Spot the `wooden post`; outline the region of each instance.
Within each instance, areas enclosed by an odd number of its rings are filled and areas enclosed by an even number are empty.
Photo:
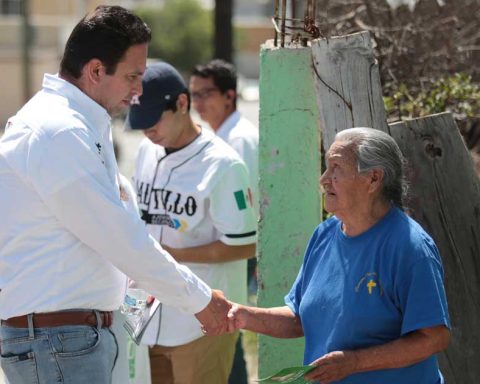
[[[335,134],[344,129],[355,127],[370,127],[388,132],[385,109],[382,96],[382,91],[378,66],[373,54],[372,46],[369,32],[361,32],[350,35],[325,39],[319,39],[312,42],[312,55],[321,121],[324,151],[328,149],[334,140]]]
[[[410,205],[410,214],[434,239],[440,251],[445,271],[447,292],[452,328],[452,337],[449,349],[438,357],[447,384],[477,383],[480,377],[480,334],[478,327],[480,316],[480,182],[474,170],[472,160],[453,119],[449,112],[416,120],[390,125],[391,135],[399,145],[408,162],[411,200]]]

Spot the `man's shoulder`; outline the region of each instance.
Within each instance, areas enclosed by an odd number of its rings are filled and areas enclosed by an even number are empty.
[[[87,134],[87,129],[84,117],[54,96],[40,92],[21,108],[18,112],[13,120],[18,125],[28,129],[36,136],[37,140],[49,140],[60,134],[71,131],[83,131]],[[55,113],[50,112],[54,109]]]
[[[159,151],[161,147],[153,143],[146,137],[141,140],[136,151],[135,158],[136,172],[140,172],[140,169],[150,170],[155,168],[155,165],[158,160],[158,156],[157,151]]]
[[[206,153],[212,161],[217,161],[228,164],[234,162],[243,162],[238,153],[228,144],[223,140],[217,136],[213,136],[210,141],[209,145],[206,149]]]
[[[138,152],[145,153],[153,151],[155,151],[158,146],[152,142],[151,141],[151,140],[145,137],[141,140],[139,145],[138,148]]]
[[[247,148],[251,148],[251,151],[253,151],[258,147],[259,141],[259,133],[257,128],[249,121],[245,118],[241,117],[237,123],[227,132],[223,135],[218,135],[221,137],[230,145],[237,151],[244,152]]]

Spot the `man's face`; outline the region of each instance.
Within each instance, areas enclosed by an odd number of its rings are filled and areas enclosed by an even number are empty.
[[[223,93],[216,87],[212,78],[205,78],[197,76],[192,76],[190,80],[189,87],[191,98],[193,108],[197,111],[201,118],[205,121],[216,131],[223,122],[234,110],[233,105],[233,91]]]
[[[136,95],[141,95],[142,91],[142,76],[146,68],[146,61],[148,50],[148,44],[136,44],[127,49],[124,56],[117,65],[115,73],[111,75],[104,73],[98,84],[96,101],[104,107],[108,112],[112,116],[118,115],[129,107],[132,97]],[[105,71],[105,66],[101,70]]]
[[[182,113],[178,108],[176,112],[169,110],[163,112],[159,121],[154,126],[143,131],[146,137],[155,144],[168,148],[178,149],[185,146],[182,127],[184,123],[182,117]]]
[[[324,190],[325,202],[325,207],[326,211],[334,214],[338,217],[343,219],[354,212],[365,203],[368,195],[368,176],[359,174],[353,151],[352,144],[344,141],[335,141],[330,148],[326,155],[327,168],[319,180]]]

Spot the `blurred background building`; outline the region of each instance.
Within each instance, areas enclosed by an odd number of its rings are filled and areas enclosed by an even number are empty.
[[[135,10],[151,24],[154,34],[154,43],[160,40],[160,49],[152,44],[151,53],[158,57],[164,53],[165,59],[175,65],[179,66],[171,56],[179,57],[180,67],[186,77],[194,64],[210,60],[215,55],[214,40],[214,23],[215,1],[210,0],[40,0],[0,0],[0,77],[2,100],[0,104],[0,125],[2,129],[7,119],[17,111],[41,86],[43,74],[57,72],[63,48],[70,32],[79,19],[100,4],[120,5]],[[240,76],[241,93],[248,99],[254,101],[258,99],[259,45],[272,36],[273,29],[270,19],[273,13],[273,2],[268,0],[259,0],[244,2],[220,1],[223,6],[227,3],[231,8],[231,19],[220,18],[220,22],[226,24],[231,22],[234,31],[232,39],[231,59],[238,68]],[[155,17],[161,17],[162,11],[184,13],[181,17],[191,17],[191,25],[177,24],[174,30],[167,34],[161,28],[162,23],[155,23]],[[202,40],[195,40],[188,32],[187,28],[196,28],[198,37]],[[179,51],[178,46],[184,46],[190,60],[185,60]],[[191,40],[192,47],[185,46]],[[168,19],[172,20],[171,12]]]

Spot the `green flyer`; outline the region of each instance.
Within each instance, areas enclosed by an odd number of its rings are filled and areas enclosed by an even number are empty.
[[[308,364],[307,366],[291,367],[283,369],[271,376],[262,379],[256,380],[263,384],[291,383],[292,384],[302,384],[309,383],[304,379],[304,375],[316,367]]]

